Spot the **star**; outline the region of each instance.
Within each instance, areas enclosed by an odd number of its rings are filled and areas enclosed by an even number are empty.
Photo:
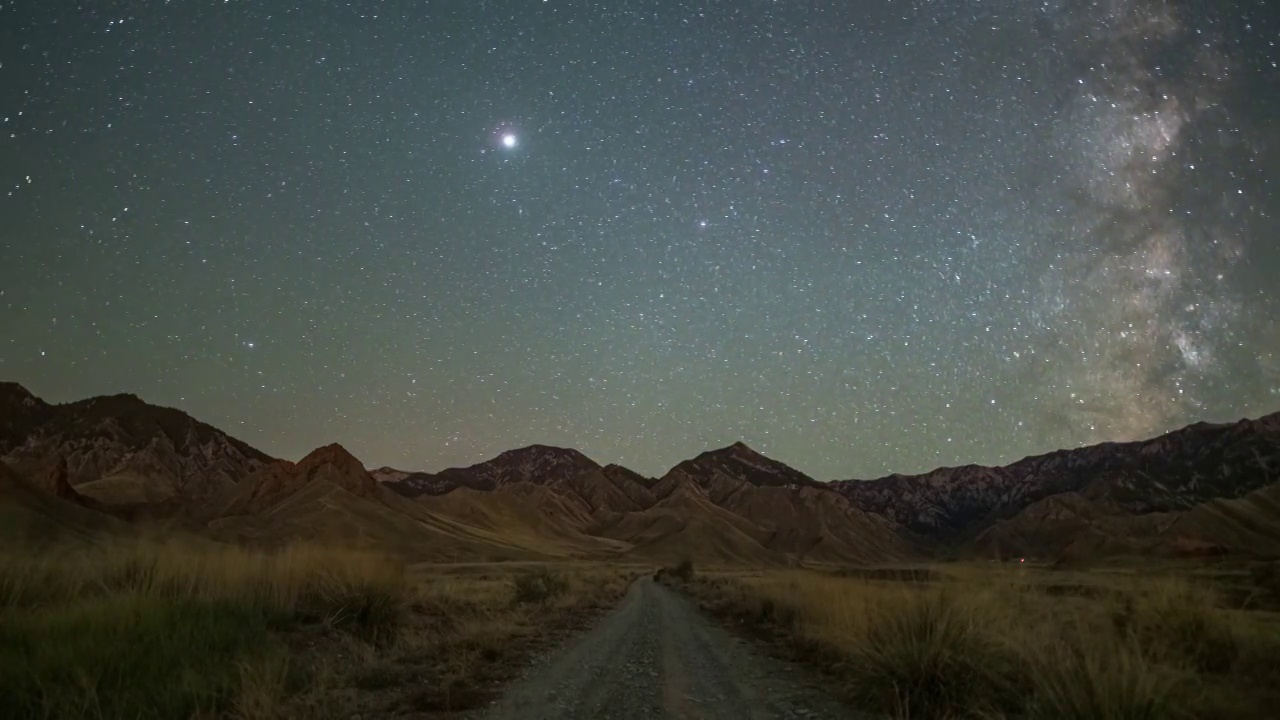
[[[1027,3],[930,2],[927,23],[847,3],[742,3],[731,24],[705,33],[697,12],[601,13],[586,3],[504,3],[458,3],[450,14],[366,13],[354,43],[342,4],[321,3],[290,27],[309,41],[291,44],[267,3],[252,3],[209,26],[202,3],[138,3],[125,21],[0,0],[0,47],[30,28],[56,28],[36,52],[7,56],[0,77],[0,327],[0,376],[60,402],[127,390],[156,401],[201,395],[201,413],[245,420],[240,438],[275,456],[298,457],[320,444],[340,440],[367,463],[421,471],[473,464],[521,444],[551,443],[658,477],[679,460],[741,439],[820,479],[866,477],[976,462],[995,465],[1063,447],[1156,435],[1198,420],[1231,421],[1280,409],[1280,194],[1275,129],[1277,68],[1280,19],[1262,0],[1228,3],[1163,0]],[[185,63],[136,72],[134,54],[175,46],[210,71],[194,106]],[[244,407],[242,390],[271,386],[272,402]]]

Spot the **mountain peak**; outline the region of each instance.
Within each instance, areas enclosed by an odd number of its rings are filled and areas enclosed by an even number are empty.
[[[576,449],[537,444],[506,451],[491,460],[467,469],[497,478],[499,484],[516,479],[536,481],[539,476],[556,475],[566,471],[575,472],[600,469],[599,465]]]
[[[328,483],[360,497],[369,497],[378,492],[378,484],[359,460],[339,444],[334,443],[314,450],[297,463],[280,460],[269,463],[236,486],[230,502],[221,513],[225,515],[251,514],[266,511],[282,502],[286,498],[316,483]]]
[[[681,471],[690,477],[707,479],[717,473],[727,475],[756,486],[779,486],[802,485],[823,487],[823,485],[797,470],[781,462],[768,457],[749,447],[743,442],[739,441],[727,447],[702,453],[693,459],[680,463],[671,472]]]
[[[100,414],[118,413],[128,411],[144,411],[148,410],[165,411],[187,415],[179,410],[149,404],[137,395],[132,393],[116,393],[108,395],[96,396],[72,403],[72,406],[90,409]]]
[[[73,489],[106,477],[131,477],[130,482],[110,484],[97,490],[103,502],[133,503],[138,498],[137,489],[158,490],[163,495],[203,496],[213,494],[249,475],[271,458],[246,444],[173,408],[151,405],[132,394],[107,395],[56,405],[46,403],[15,382],[0,383],[0,458],[27,477],[44,477],[51,467],[66,467],[61,479]]]
[[[0,382],[0,456],[13,446],[21,443],[33,429],[46,420],[52,408],[19,384],[11,382]]]
[[[36,399],[32,393],[19,383],[6,381],[0,381],[0,402],[7,402],[11,401],[22,402],[31,399]]]
[[[576,449],[540,444],[533,444],[528,446],[505,451],[497,456],[493,461],[528,460],[544,459],[553,461],[596,464]]]
[[[341,444],[333,443],[314,450],[297,463],[298,468],[305,471],[323,465],[331,465],[336,466],[345,472],[353,472],[357,470],[361,473],[367,472],[362,464],[348,451]]]
[[[585,473],[602,470],[599,465],[576,449],[538,444],[505,451],[491,459],[471,466],[448,468],[438,473],[412,473],[375,471],[374,475],[392,481],[388,486],[402,494],[413,497],[423,494],[444,494],[457,487],[467,487],[488,492],[506,484],[525,482],[536,484],[545,484],[579,476]]]
[[[743,458],[771,460],[761,453],[752,448],[742,441],[738,441],[720,451],[733,456]]]
[[[728,446],[703,452],[698,457],[736,459],[751,462],[764,462],[781,464],[751,447],[742,441],[738,441]]]

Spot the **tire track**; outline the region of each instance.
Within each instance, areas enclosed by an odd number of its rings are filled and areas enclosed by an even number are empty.
[[[702,616],[687,600],[646,578],[635,582],[619,607],[588,633],[572,641],[534,665],[492,706],[471,716],[477,720],[635,720],[661,718],[676,720],[780,720],[784,719],[833,720],[857,716],[819,688],[802,685],[803,670],[757,653]]]

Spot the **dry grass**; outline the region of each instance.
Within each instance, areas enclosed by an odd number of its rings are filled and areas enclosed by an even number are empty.
[[[428,567],[416,583],[413,623],[396,647],[367,664],[361,683],[365,689],[382,685],[383,695],[363,693],[352,712],[458,711],[479,706],[495,695],[501,683],[514,677],[528,657],[615,603],[625,593],[636,573],[621,568],[585,565],[566,565],[558,567],[512,568],[493,566],[458,572]],[[409,688],[391,679],[408,672],[420,681]]]
[[[0,695],[6,699],[0,716],[18,718],[173,718],[234,714],[246,718],[267,718],[284,712],[285,698],[299,679],[292,676],[282,634],[306,626],[325,628],[371,643],[389,643],[396,638],[406,616],[408,589],[401,565],[378,554],[300,545],[268,553],[193,541],[167,543],[136,541],[44,553],[37,557],[12,553],[0,558]]]
[[[1273,682],[1259,682],[1280,669],[1280,619],[1268,614],[1231,609],[1214,589],[1181,576],[1146,578],[1131,574],[1058,573],[959,566],[901,581],[882,574],[850,577],[806,571],[731,574],[701,579],[689,586],[707,609],[743,629],[771,640],[779,650],[824,670],[856,707],[903,719],[1019,717],[1037,719],[1270,718],[1280,695]]]
[[[1182,713],[1176,702],[1172,674],[1150,662],[1126,643],[1117,643],[1105,651],[1099,646],[1086,647],[1079,643],[1057,642],[1023,654],[1029,664],[1025,667],[1033,693],[1026,698],[1025,716],[1029,720],[1160,720],[1180,717]]]
[[[616,568],[586,566],[504,568],[498,565],[448,569],[421,565],[407,572],[402,564],[379,553],[298,544],[269,553],[197,540],[130,542],[39,555],[0,555],[0,718],[126,719],[215,718],[274,720],[465,709],[482,703],[535,649],[617,601],[635,574]]]
[[[514,602],[518,603],[545,603],[557,597],[564,595],[568,590],[569,584],[564,576],[548,568],[542,568],[518,574],[513,578]]]
[[[6,607],[28,607],[117,594],[219,601],[270,608],[291,614],[320,606],[342,607],[344,599],[356,599],[364,593],[399,594],[405,587],[403,565],[377,553],[309,545],[293,545],[271,553],[218,544],[187,541],[168,543],[152,542],[124,543],[58,553],[0,558],[0,602]]]

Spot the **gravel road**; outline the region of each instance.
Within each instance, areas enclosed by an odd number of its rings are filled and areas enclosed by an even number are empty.
[[[786,663],[761,655],[703,617],[686,599],[644,577],[633,585],[618,609],[601,620],[594,629],[534,664],[495,704],[473,716],[478,720],[635,720],[657,718],[708,720],[843,719],[857,716],[819,689],[800,684],[804,672]]]

